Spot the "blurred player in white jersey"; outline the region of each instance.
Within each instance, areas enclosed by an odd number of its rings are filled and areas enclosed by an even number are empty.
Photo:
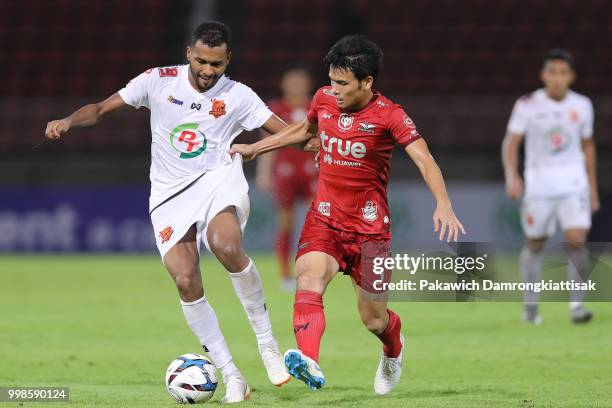
[[[156,243],[164,264],[177,285],[184,314],[188,324],[223,375],[226,388],[225,402],[239,402],[249,397],[250,390],[233,360],[219,326],[215,312],[205,298],[199,266],[199,251],[203,245],[210,250],[230,273],[232,283],[256,335],[260,353],[272,384],[280,386],[290,379],[273,335],[260,278],[255,266],[242,248],[242,236],[249,211],[248,185],[243,173],[241,155],[229,156],[230,143],[243,131],[261,128],[275,134],[287,125],[271,112],[250,88],[225,76],[224,72],[231,58],[231,41],[228,27],[219,22],[207,22],[197,27],[186,53],[188,65],[149,69],[131,81],[121,90],[102,102],[85,106],[63,119],[47,123],[46,138],[56,139],[73,127],[92,126],[107,114],[130,105],[136,108],[143,106],[151,110],[152,155],[150,176],[151,180],[150,213],[156,236]]]
[[[584,281],[590,270],[589,257],[585,244],[591,224],[591,215],[600,208],[596,172],[596,151],[593,139],[593,107],[589,98],[569,89],[575,80],[574,61],[568,50],[552,49],[547,54],[540,74],[544,87],[520,98],[514,106],[502,148],[507,195],[515,200],[523,196],[521,219],[526,241],[520,257],[520,267],[524,282],[539,282],[542,263],[542,252],[546,239],[554,233],[558,220],[564,233],[566,249],[569,259],[568,280]],[[593,314],[583,307],[584,292],[575,291],[570,294],[570,312],[573,323],[584,323],[591,320]],[[538,310],[538,295],[527,291],[524,295],[524,321],[539,324],[542,320]],[[525,183],[518,172],[519,146],[525,138]]]

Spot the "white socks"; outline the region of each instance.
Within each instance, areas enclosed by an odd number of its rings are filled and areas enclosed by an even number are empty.
[[[590,255],[587,248],[578,248],[570,246],[566,249],[569,261],[568,268],[568,279],[583,283],[587,281],[590,274]],[[570,310],[580,309],[582,306],[587,293],[586,291],[575,290],[570,293]]]
[[[224,380],[229,376],[241,374],[233,362],[232,357],[219,326],[217,317],[213,309],[204,297],[192,302],[185,302],[181,300],[181,304],[187,323],[200,342],[208,352],[210,357],[215,365],[222,373]]]
[[[230,273],[231,281],[236,293],[242,304],[256,337],[259,346],[270,344],[277,345],[273,336],[271,324],[265,303],[263,288],[259,274],[253,262],[249,258],[249,263],[243,271],[235,273]]]

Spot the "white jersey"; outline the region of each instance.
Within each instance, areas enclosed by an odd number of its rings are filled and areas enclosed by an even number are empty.
[[[562,101],[557,101],[549,97],[543,88],[521,98],[515,104],[507,129],[509,133],[525,135],[525,196],[558,196],[587,190],[589,186],[581,140],[593,137],[593,107],[589,98],[570,90]]]
[[[232,162],[229,151],[232,141],[243,131],[261,127],[273,114],[252,89],[223,75],[212,88],[202,94],[193,88],[188,79],[189,65],[149,69],[129,82],[118,94],[128,104],[136,108],[143,106],[151,110],[150,120],[152,137],[150,178],[151,182],[151,193],[149,206],[151,210],[189,185],[205,173]]]

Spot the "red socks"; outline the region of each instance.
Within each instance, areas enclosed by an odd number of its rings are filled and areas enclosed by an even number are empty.
[[[290,252],[290,241],[291,237],[289,232],[278,232],[276,245],[277,257],[280,263],[281,275],[284,278],[290,278],[290,264],[289,260]]]
[[[400,339],[401,322],[400,317],[391,310],[387,309],[389,317],[388,324],[384,332],[377,336],[383,344],[383,351],[387,357],[395,358],[398,357],[401,351],[402,347]]]
[[[323,333],[325,329],[326,323],[323,307],[322,295],[314,291],[298,290],[295,295],[293,327],[298,348],[306,355],[318,362],[320,344]]]

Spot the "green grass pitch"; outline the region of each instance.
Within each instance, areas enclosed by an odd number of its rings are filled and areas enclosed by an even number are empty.
[[[394,303],[390,306],[401,315],[407,340],[402,381],[390,396],[375,396],[372,384],[381,349],[378,340],[363,328],[357,315],[353,290],[348,278],[338,276],[325,295],[327,329],[323,338],[320,363],[327,380],[326,387],[314,393],[295,380],[278,390],[269,383],[257,353],[255,339],[224,270],[210,257],[204,258],[202,266],[207,297],[215,309],[236,362],[254,390],[251,401],[244,406],[269,406],[494,407],[612,407],[612,309],[609,303],[589,304],[596,317],[588,326],[575,327],[570,324],[567,303],[544,303],[541,308],[545,323],[537,328],[520,322],[520,303]],[[176,407],[167,394],[163,381],[167,364],[179,354],[202,351],[183,319],[175,287],[156,256],[70,256],[0,256],[0,386],[70,386],[70,403],[54,403],[51,407]],[[262,275],[275,332],[283,350],[294,346],[292,327],[292,295],[279,292],[274,258],[263,255],[254,258]],[[210,404],[218,406],[225,390],[221,385]],[[20,404],[0,402],[0,406],[15,407]],[[28,401],[21,406],[41,406]]]

